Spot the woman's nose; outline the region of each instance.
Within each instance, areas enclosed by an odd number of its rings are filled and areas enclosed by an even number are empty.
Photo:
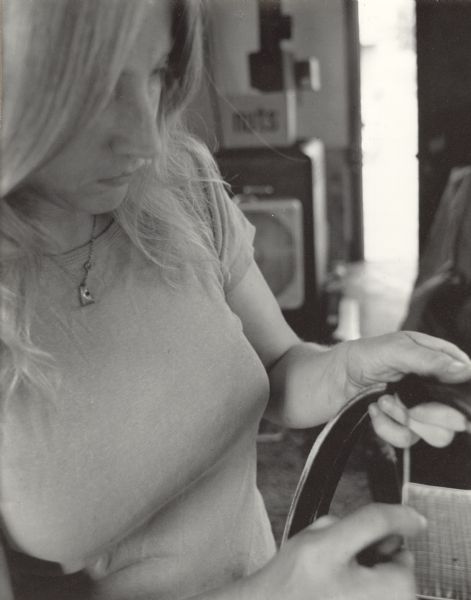
[[[157,117],[159,101],[155,94],[148,93],[146,89],[126,89],[126,93],[117,99],[117,105],[115,126],[111,136],[110,145],[113,152],[121,156],[125,155],[140,159],[154,159],[159,149],[157,125]]]

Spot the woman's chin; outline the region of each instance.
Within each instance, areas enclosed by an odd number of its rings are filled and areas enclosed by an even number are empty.
[[[98,194],[93,203],[95,209],[99,209],[99,213],[109,212],[118,209],[126,197],[129,188],[129,184],[119,186],[107,188],[105,188]]]

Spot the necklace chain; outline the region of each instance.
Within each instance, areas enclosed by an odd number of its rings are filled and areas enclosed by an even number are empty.
[[[96,237],[96,225],[97,219],[95,214],[93,218],[92,233],[88,245],[88,255],[87,259],[83,265],[84,276],[78,288],[80,305],[83,306],[87,306],[94,303],[95,300],[88,287],[88,275],[93,266],[93,258],[94,244]]]

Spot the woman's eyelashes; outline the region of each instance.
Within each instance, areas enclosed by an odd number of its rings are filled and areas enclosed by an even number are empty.
[[[152,86],[156,86],[169,85],[173,82],[174,78],[173,70],[171,66],[168,57],[165,60],[161,61],[153,68],[149,72],[148,76],[149,84]],[[133,94],[132,87],[139,87],[137,80],[127,72],[123,72],[116,83],[114,88],[112,97],[117,101],[124,100]]]

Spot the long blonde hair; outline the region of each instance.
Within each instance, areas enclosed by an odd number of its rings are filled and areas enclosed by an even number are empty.
[[[115,85],[142,20],[144,0],[4,0],[4,90],[1,140],[0,205],[0,328],[1,358],[0,373],[2,402],[13,398],[20,387],[49,396],[54,391],[53,360],[31,341],[31,327],[42,255],[48,237],[34,217],[19,212],[16,202],[22,194],[22,181],[56,154],[106,103]],[[209,152],[187,132],[182,120],[182,110],[197,86],[202,66],[201,31],[201,8],[198,0],[173,0],[173,46],[170,56],[170,73],[164,87],[158,116],[161,154],[154,168],[147,169],[132,184],[125,200],[114,215],[132,241],[151,260],[161,266],[170,281],[176,278],[183,263],[197,256],[200,263],[217,262],[206,207],[207,195],[222,192],[222,185]]]

